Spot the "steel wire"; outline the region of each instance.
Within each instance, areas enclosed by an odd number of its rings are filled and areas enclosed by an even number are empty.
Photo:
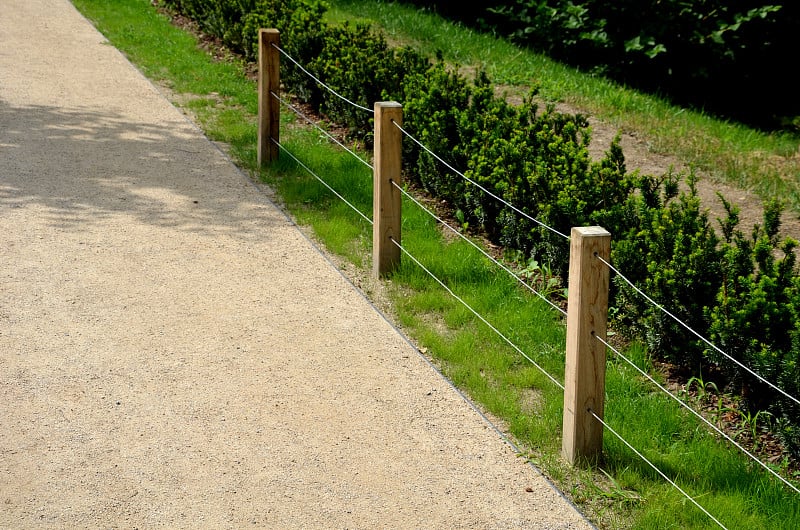
[[[364,106],[355,103],[338,93],[311,73],[294,59],[286,52],[274,43],[270,44],[288,59],[296,66],[320,85],[333,94],[344,101],[353,106],[363,110],[374,114],[374,110]]]
[[[728,529],[716,518],[712,515],[693,498],[672,480],[663,472],[649,460],[637,450],[626,440],[597,415],[590,407],[587,411],[590,414],[625,445],[646,463],[664,479],[720,527],[726,530]]]
[[[789,394],[748,367],[719,348],[672,313],[659,304],[639,288],[630,280],[618,271],[615,267],[598,255],[595,256],[606,265],[637,292],[653,305],[713,349],[771,388],[797,404],[800,405],[800,400]]]
[[[549,226],[521,210],[512,204],[495,194],[457,170],[414,137],[393,120],[392,123],[404,134],[429,154],[446,166],[446,167],[471,184],[477,187],[485,193],[496,200],[504,204],[520,215],[540,226],[568,240],[571,238],[569,236]]]
[[[304,114],[301,110],[297,108],[287,101],[286,101],[277,94],[270,92],[271,95],[276,98],[279,102],[287,107],[304,120],[326,136],[332,141],[344,149],[360,162],[373,171],[373,166],[366,161],[327,131],[322,128],[315,122]]]
[[[492,256],[473,241],[438,216],[425,206],[417,199],[395,182],[391,181],[392,185],[396,187],[400,192],[436,220],[462,239],[468,243],[495,264],[501,268],[531,292],[540,298],[552,307],[561,313],[566,316],[567,312],[540,293],[522,279],[501,262]]]
[[[399,243],[392,238],[389,239],[410,259],[460,303],[501,338],[505,342],[533,365],[553,383],[563,391],[565,386],[557,380],[515,344],[460,297],[440,279],[436,276],[415,257]]]
[[[373,225],[373,221],[352,204],[338,192],[301,161],[279,142],[274,139],[271,139],[277,146],[285,152],[297,163],[335,195],[357,213],[371,225]]]
[[[593,336],[657,387],[715,431],[754,461],[797,493],[800,493],[798,488],[776,472],[746,449],[689,405],[671,392],[658,382],[651,376],[639,367],[610,344],[598,336],[593,334]]]

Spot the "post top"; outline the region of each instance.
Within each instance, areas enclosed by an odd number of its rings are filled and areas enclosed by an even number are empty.
[[[402,104],[399,103],[395,101],[385,101],[383,102],[375,102],[374,104],[374,108],[376,109],[380,107],[381,108],[402,108]]]
[[[590,226],[586,227],[572,227],[571,231],[573,236],[591,237],[606,236],[610,236],[610,233],[604,228],[600,226]]]

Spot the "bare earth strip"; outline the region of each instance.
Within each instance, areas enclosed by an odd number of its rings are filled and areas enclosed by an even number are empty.
[[[299,528],[589,528],[587,521],[498,435],[266,198],[65,0],[0,0],[0,399],[0,528]]]

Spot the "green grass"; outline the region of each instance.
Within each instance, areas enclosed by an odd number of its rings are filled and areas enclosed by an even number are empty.
[[[713,523],[607,431],[601,468],[594,470],[572,469],[559,458],[563,391],[410,261],[405,259],[386,287],[392,302],[391,312],[408,335],[433,358],[444,374],[489,413],[497,417],[529,457],[602,528],[716,528]],[[363,270],[370,270],[371,226],[286,155],[263,172],[256,170],[254,118],[257,98],[254,83],[243,76],[241,64],[215,61],[197,48],[196,40],[177,29],[151,7],[149,0],[74,0],[86,16],[147,75],[171,88],[175,100],[192,112],[209,136],[228,145],[235,160],[255,177],[264,178],[298,222],[311,227],[327,248]],[[612,356],[608,365],[606,421],[730,528],[800,528],[799,498],[709,433],[689,414]],[[403,241],[408,250],[445,281],[447,285],[557,380],[563,380],[565,330],[561,315],[522,288],[466,243],[444,236],[433,219],[407,200],[404,204]],[[296,124],[291,116],[283,115],[282,143],[362,212],[371,213],[371,177],[369,169],[327,141],[317,131]],[[394,40],[445,46],[464,30],[406,9],[379,3],[337,2],[332,17],[346,17],[343,6],[362,6],[362,16],[380,18],[369,9],[397,9],[391,30]],[[457,59],[480,54],[474,44],[463,42],[447,55]],[[626,352],[641,366],[649,366],[646,350],[634,344]],[[503,42],[494,40],[498,56],[483,56],[487,66],[504,58]],[[498,73],[507,72],[506,82],[514,81],[509,65],[494,67]],[[427,28],[413,21],[416,16],[424,17]],[[568,97],[565,88],[558,97]]]

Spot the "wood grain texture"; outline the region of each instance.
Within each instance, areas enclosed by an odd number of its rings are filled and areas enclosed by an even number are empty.
[[[565,387],[562,454],[571,465],[596,461],[602,450],[603,426],[588,412],[589,408],[602,419],[604,410],[605,373],[606,355],[605,346],[597,337],[606,340],[606,331],[608,304],[609,268],[597,258],[610,259],[610,234],[601,227],[572,228],[571,235],[565,378]]]

